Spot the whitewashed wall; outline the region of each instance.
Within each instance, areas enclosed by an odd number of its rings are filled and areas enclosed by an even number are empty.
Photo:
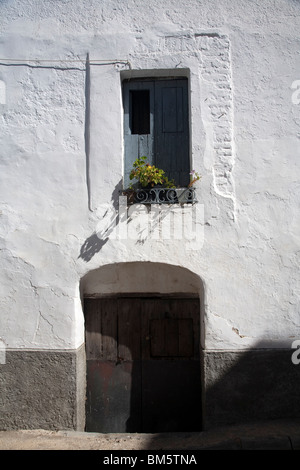
[[[90,271],[115,263],[152,261],[185,268],[203,284],[205,292],[203,318],[205,329],[203,344],[207,349],[240,349],[252,347],[290,347],[293,339],[300,337],[299,316],[299,124],[300,108],[297,91],[300,66],[299,50],[300,2],[289,0],[260,1],[192,0],[178,3],[172,0],[100,1],[63,0],[50,2],[35,0],[12,0],[0,4],[0,16],[1,206],[1,265],[0,280],[1,300],[0,337],[7,348],[70,349],[80,346],[84,340],[84,328],[80,297],[80,279]],[[191,120],[191,165],[203,175],[198,187],[199,211],[197,220],[200,237],[196,240],[178,239],[110,239],[104,243],[94,234],[102,228],[104,210],[115,208],[122,175],[123,148],[121,82],[122,76],[138,76],[144,69],[154,76],[167,75],[170,69],[189,76]],[[126,289],[119,278],[107,292],[100,273],[99,294]],[[86,75],[87,53],[91,61],[89,82]],[[87,120],[86,106],[88,96],[91,104]],[[174,283],[167,283],[169,293],[175,290]],[[174,211],[182,216],[182,208],[176,207]],[[149,283],[144,291],[152,290]],[[127,289],[136,288],[132,282]]]

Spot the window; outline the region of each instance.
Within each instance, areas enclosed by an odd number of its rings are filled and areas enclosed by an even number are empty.
[[[141,135],[146,134],[150,134],[150,95],[149,90],[132,90],[130,91],[131,115],[130,123],[131,127],[131,134],[136,134]]]
[[[137,158],[145,155],[148,162],[164,170],[169,179],[174,179],[177,186],[186,186],[189,182],[189,140],[188,85],[187,78],[177,78],[175,79],[163,79],[125,80],[123,84],[124,130],[125,159],[124,166],[124,188],[129,186],[129,176],[133,163]]]

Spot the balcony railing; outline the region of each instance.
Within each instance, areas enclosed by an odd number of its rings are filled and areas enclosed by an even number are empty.
[[[180,204],[193,203],[197,202],[195,188],[156,188],[145,188],[124,191],[123,194],[127,194],[128,203],[131,204],[139,203],[142,204]]]

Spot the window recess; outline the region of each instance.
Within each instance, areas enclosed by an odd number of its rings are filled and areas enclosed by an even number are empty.
[[[184,187],[188,186],[190,169],[189,156],[189,121],[188,98],[188,80],[184,78],[176,78],[172,79],[154,79],[124,80],[123,85],[124,129],[124,189],[128,189],[130,182],[129,175],[136,159],[146,155],[148,163],[164,170],[170,180],[174,179],[176,186]]]

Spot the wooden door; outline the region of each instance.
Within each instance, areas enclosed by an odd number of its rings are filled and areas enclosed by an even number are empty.
[[[199,299],[116,298],[114,299],[85,299],[87,371],[87,393],[86,430],[96,432],[147,432],[151,433],[173,431],[201,431],[201,391],[199,345]]]

